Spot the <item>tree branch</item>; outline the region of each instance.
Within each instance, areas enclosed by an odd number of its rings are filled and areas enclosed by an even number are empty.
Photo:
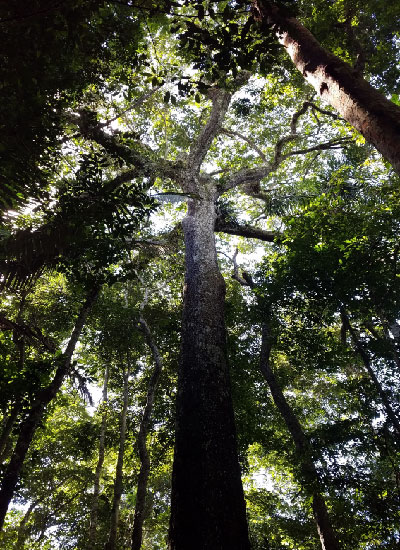
[[[246,225],[241,225],[230,222],[227,222],[221,218],[217,218],[215,224],[215,232],[220,232],[261,240],[265,242],[274,242],[275,238],[277,237],[277,233],[253,227]]]
[[[210,116],[207,122],[201,131],[197,139],[192,145],[188,156],[187,165],[189,169],[192,173],[198,173],[201,165],[213,141],[220,131],[224,119],[229,106],[232,95],[229,91],[214,87],[209,89],[208,93],[212,103],[212,107]],[[250,78],[250,73],[246,71],[242,71],[235,77],[234,86],[237,90]]]
[[[324,143],[319,144],[308,148],[296,150],[291,151],[281,157],[281,162],[291,156],[303,154],[314,151],[317,151],[333,149],[340,149],[344,145],[351,143],[354,140],[351,138],[337,138]]]
[[[233,263],[233,273],[232,278],[234,279],[242,285],[240,286],[247,286],[253,289],[255,285],[250,275],[246,272],[242,272],[242,276],[239,275],[239,271],[236,259],[238,254],[238,249],[236,248],[235,252],[232,258],[231,259]]]
[[[103,128],[109,126],[113,122],[117,120],[129,112],[141,106],[145,101],[153,96],[162,86],[156,86],[151,89],[134,100],[130,106],[126,109],[112,118],[108,119],[104,122],[99,124],[99,127]]]
[[[27,325],[22,323],[18,323],[6,318],[4,314],[0,312],[0,330],[13,330],[25,337],[31,340],[36,340],[40,342],[48,351],[54,352],[56,348],[55,343],[49,338],[42,334],[39,328],[35,327],[30,327]]]
[[[240,185],[247,184],[258,184],[260,180],[266,177],[270,174],[273,169],[272,165],[268,164],[253,168],[245,168],[237,172],[230,178],[226,182],[219,185],[219,190],[221,194]]]
[[[267,161],[266,157],[262,150],[256,145],[256,143],[247,137],[238,132],[222,128],[221,133],[231,137],[238,137],[249,144],[253,150],[254,149],[257,152],[264,162],[266,163]]]
[[[123,159],[128,166],[134,166],[138,171],[138,176],[150,177],[156,174],[161,177],[176,179],[180,166],[164,159],[159,158],[153,160],[157,155],[149,146],[139,141],[134,141],[131,147],[120,143],[119,138],[120,132],[115,132],[111,134],[105,132],[102,126],[97,120],[97,116],[95,112],[86,110],[81,110],[78,115],[74,113],[68,113],[67,117],[69,121],[78,126],[82,136],[99,144],[109,153],[115,157]]]
[[[201,165],[213,141],[219,132],[229,106],[231,98],[231,94],[225,90],[214,88],[209,89],[209,95],[212,100],[212,108],[210,116],[195,142],[191,146],[187,161],[187,165],[190,171],[194,173],[198,173]]]

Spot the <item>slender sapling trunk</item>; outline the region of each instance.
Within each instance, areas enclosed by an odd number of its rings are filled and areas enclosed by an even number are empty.
[[[99,289],[97,288],[90,291],[81,309],[75,324],[71,337],[51,383],[45,388],[39,391],[37,396],[25,418],[21,424],[19,435],[15,448],[3,478],[0,490],[0,530],[2,529],[7,511],[15,490],[23,464],[31,442],[37,428],[43,417],[46,407],[56,395],[60,388],[70,368],[72,356],[88,315],[99,293]]]

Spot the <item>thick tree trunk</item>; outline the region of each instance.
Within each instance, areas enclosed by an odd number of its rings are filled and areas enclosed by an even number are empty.
[[[71,337],[52,381],[47,387],[40,391],[30,410],[21,425],[18,439],[12,456],[7,468],[1,485],[0,494],[0,530],[2,528],[7,510],[14,493],[27,451],[37,428],[43,416],[46,407],[49,403],[56,395],[60,388],[69,370],[72,356],[89,312],[98,295],[98,288],[91,291],[82,307],[75,324]]]
[[[262,330],[262,343],[260,357],[260,368],[269,386],[274,401],[285,422],[294,442],[299,457],[302,476],[302,483],[305,489],[312,498],[312,504],[314,517],[323,550],[340,550],[340,546],[336,535],[331,523],[323,495],[318,474],[313,461],[310,445],[297,418],[286,399],[279,385],[271,368],[269,359],[272,345],[272,340],[267,325],[264,324]]]
[[[117,535],[119,515],[119,509],[123,486],[123,470],[127,417],[127,413],[129,401],[129,388],[130,364],[124,373],[123,398],[123,405],[121,413],[120,428],[120,434],[118,455],[115,475],[113,500],[111,513],[109,537],[107,542],[104,547],[104,550],[114,550],[116,546]]]
[[[104,375],[104,380],[102,398],[102,405],[103,409],[99,440],[99,446],[98,459],[95,472],[94,486],[91,510],[89,530],[87,546],[88,550],[91,550],[96,547],[97,516],[98,512],[98,505],[100,489],[100,479],[104,461],[105,451],[105,436],[107,417],[106,407],[108,402],[108,389],[109,367],[109,363],[107,362]]]
[[[139,322],[145,335],[147,343],[150,348],[154,362],[154,369],[148,385],[146,402],[139,430],[138,439],[138,448],[141,465],[138,479],[134,520],[132,535],[132,539],[131,550],[140,550],[142,544],[143,532],[143,525],[145,517],[145,506],[148,480],[150,472],[150,461],[146,442],[155,395],[156,390],[162,369],[162,358],[145,319],[141,315]]]
[[[183,222],[186,250],[186,275],[185,282],[181,357],[178,381],[176,436],[172,483],[169,549],[174,550],[246,550],[250,548],[247,530],[245,505],[237,453],[236,435],[226,354],[226,334],[224,320],[225,283],[218,269],[214,236],[215,212],[214,201],[216,197],[202,189],[202,199],[189,201],[188,213]]]
[[[393,166],[397,173],[400,173],[400,107],[388,100],[368,83],[357,71],[334,55],[323,48],[312,34],[294,17],[290,17],[274,3],[267,0],[254,0],[255,9],[261,19],[274,28],[280,41],[283,45],[297,68],[323,99],[336,109],[344,119],[361,133]]]

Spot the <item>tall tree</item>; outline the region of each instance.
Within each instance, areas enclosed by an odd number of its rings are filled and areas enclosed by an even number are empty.
[[[285,48],[296,67],[304,77],[315,89],[320,97],[334,107],[342,117],[361,133],[392,165],[395,170],[400,174],[400,107],[386,98],[365,80],[360,72],[330,52],[324,49],[308,29],[303,26],[299,20],[289,14],[286,10],[267,0],[257,0],[254,5],[259,17],[276,32],[280,42]]]

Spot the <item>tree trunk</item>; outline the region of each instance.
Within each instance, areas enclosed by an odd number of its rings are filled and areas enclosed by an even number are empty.
[[[147,486],[150,470],[150,462],[146,442],[155,395],[156,388],[162,371],[162,358],[145,319],[141,315],[139,322],[145,335],[146,340],[151,350],[154,361],[154,369],[148,385],[146,404],[143,413],[138,436],[138,448],[141,465],[138,479],[134,520],[132,535],[132,539],[131,550],[140,550],[142,544],[143,532],[143,525],[145,517],[145,509]]]
[[[188,213],[183,222],[186,250],[186,268],[182,333],[182,343],[178,383],[175,451],[173,468],[169,541],[169,550],[246,550],[250,548],[247,529],[245,505],[237,454],[236,435],[226,354],[226,333],[224,321],[225,284],[218,268],[214,236],[215,212],[214,202],[216,195],[210,190],[200,189],[201,199],[189,200]]]
[[[393,166],[396,172],[400,174],[400,107],[388,100],[365,80],[358,71],[322,47],[313,35],[294,17],[290,17],[274,3],[267,0],[255,0],[255,9],[261,19],[274,28],[281,43],[286,49],[294,64],[304,77],[315,89],[322,99],[326,101],[337,110],[344,119],[361,133]]]
[[[22,408],[22,395],[15,397],[16,402],[13,407],[9,416],[5,424],[0,437],[0,465],[7,459],[9,450],[12,446],[12,442],[9,439],[16,420]],[[13,339],[16,349],[16,358],[19,372],[23,372],[25,361],[25,340],[24,336],[21,336],[15,328],[13,331]],[[20,324],[22,321],[23,313],[25,308],[26,298],[25,292],[22,296],[18,311],[16,318],[16,323]]]
[[[1,434],[0,439],[0,465],[5,461],[7,454],[7,444],[14,425],[17,418],[21,410],[22,406],[21,402],[19,401],[13,407],[10,414],[7,419]]]
[[[324,499],[322,495],[322,489],[317,470],[312,459],[311,447],[307,439],[297,418],[286,399],[280,387],[270,366],[270,355],[272,344],[272,339],[266,324],[262,326],[262,341],[260,357],[260,368],[269,386],[274,401],[285,422],[294,442],[300,462],[302,477],[302,485],[312,498],[312,503],[313,513],[321,544],[323,550],[340,550],[340,546],[335,532],[332,526]]]
[[[107,416],[106,408],[108,400],[108,396],[107,392],[108,388],[109,370],[109,363],[107,362],[104,375],[104,379],[102,399],[102,405],[103,409],[101,426],[100,430],[98,459],[96,467],[95,475],[93,496],[91,509],[89,530],[87,548],[91,550],[96,547],[97,515],[98,513],[98,505],[100,489],[100,480],[105,454],[105,436]]]
[[[376,376],[371,364],[370,358],[368,353],[359,339],[356,332],[351,324],[347,314],[342,308],[341,313],[342,319],[348,329],[355,348],[361,358],[364,365],[383,403],[386,413],[397,433],[397,436],[400,436],[400,422],[398,417],[392,407],[388,396]]]
[[[60,388],[69,370],[73,353],[86,320],[91,308],[97,297],[99,290],[94,288],[89,294],[81,309],[75,324],[71,337],[51,383],[45,388],[38,392],[38,395],[26,417],[21,424],[19,436],[12,456],[7,468],[1,485],[0,494],[0,531],[2,528],[7,511],[14,493],[27,451],[37,428],[43,416],[46,407],[49,403],[56,395]]]
[[[123,474],[124,452],[126,435],[127,413],[129,401],[129,388],[130,364],[124,373],[123,394],[123,405],[121,413],[120,431],[120,435],[118,455],[115,476],[113,501],[111,515],[109,537],[104,547],[104,550],[115,550],[116,544],[119,515],[119,509],[123,486]]]
[[[25,541],[27,537],[28,531],[26,526],[29,519],[34,509],[38,503],[38,501],[33,501],[26,512],[21,521],[19,525],[17,535],[17,539],[14,550],[23,550]]]
[[[386,326],[385,322],[382,323],[383,335],[382,337],[371,322],[368,322],[363,324],[375,339],[379,342],[386,346],[390,350],[390,354],[397,366],[400,370],[400,357],[397,348],[396,344],[396,340],[392,338]]]

